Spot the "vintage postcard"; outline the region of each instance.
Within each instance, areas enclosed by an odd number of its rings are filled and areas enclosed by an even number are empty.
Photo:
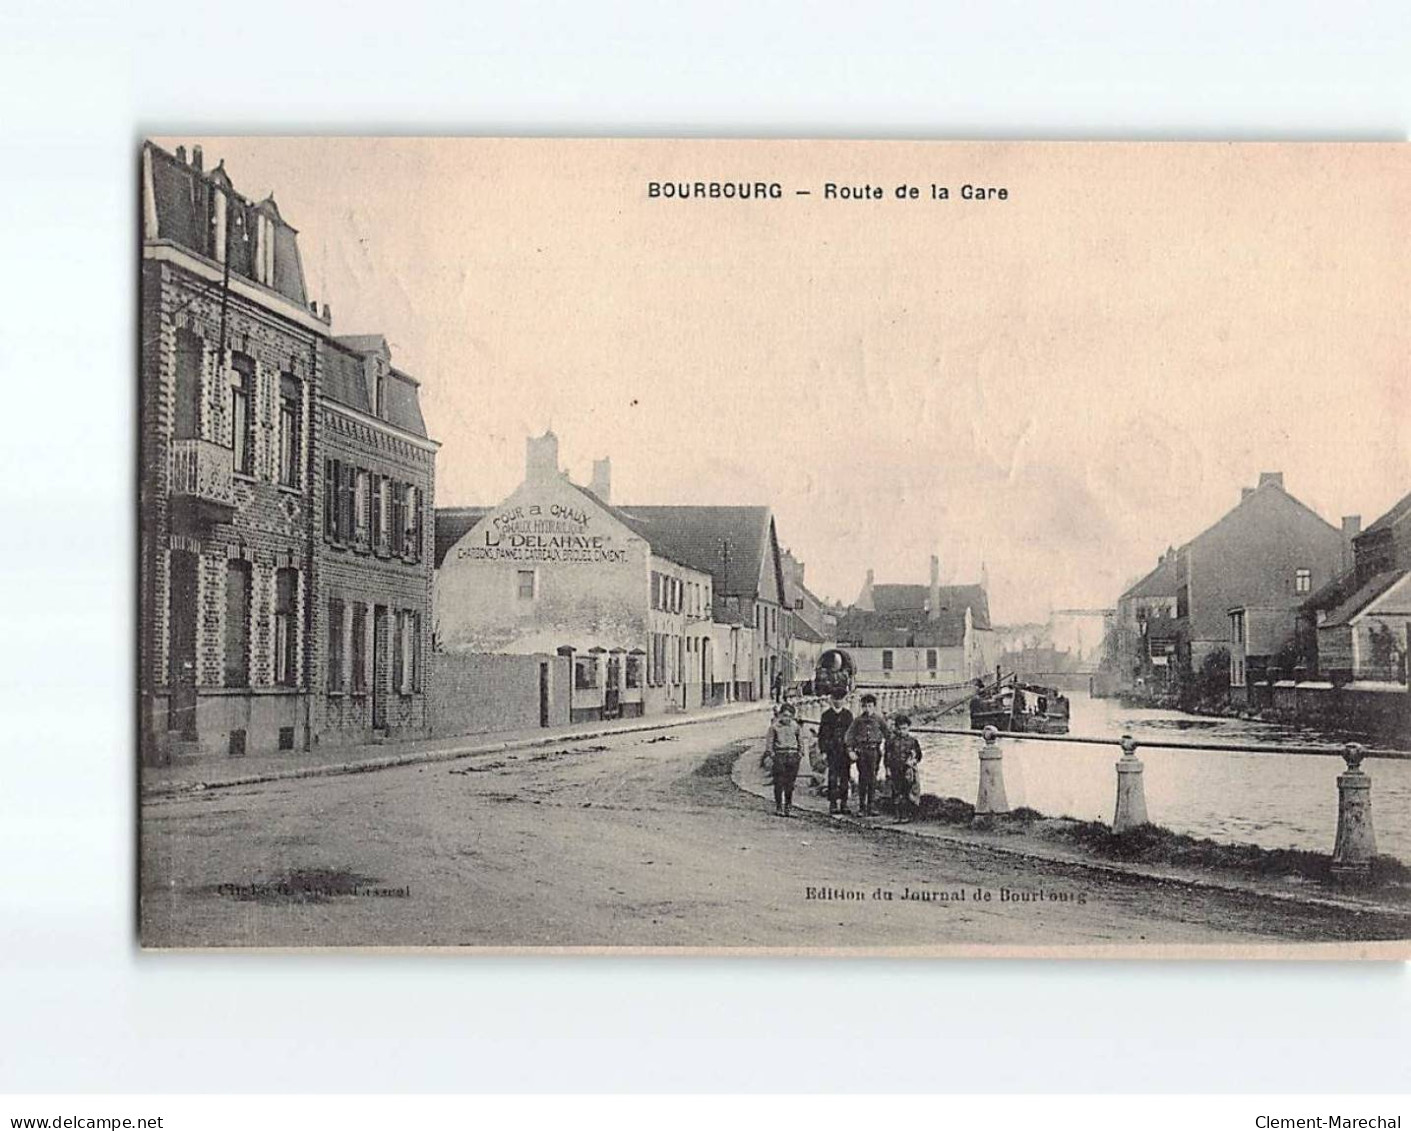
[[[142,139],[134,156],[139,189],[139,937],[146,948],[450,947],[487,950],[938,955],[1392,957],[1411,956],[1411,318],[1411,148],[1401,144],[1142,144],[184,137]]]

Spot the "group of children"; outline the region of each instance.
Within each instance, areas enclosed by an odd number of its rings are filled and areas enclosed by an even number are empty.
[[[848,802],[854,765],[857,773],[857,799],[859,816],[874,817],[878,769],[884,767],[898,822],[910,822],[918,812],[920,800],[919,765],[923,755],[918,740],[909,733],[910,719],[904,714],[896,715],[889,725],[877,709],[876,695],[864,694],[860,700],[860,713],[855,717],[847,707],[844,693],[834,693],[831,704],[818,723],[817,744],[827,761],[830,815],[849,815]],[[766,739],[766,753],[771,760],[776,815],[791,816],[793,791],[800,765],[808,752],[809,740],[793,703],[783,702]]]

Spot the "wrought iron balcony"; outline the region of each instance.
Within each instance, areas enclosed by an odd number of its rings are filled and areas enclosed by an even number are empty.
[[[230,517],[236,505],[232,468],[232,453],[229,448],[203,440],[187,439],[172,441],[170,449],[170,492],[173,499],[194,507],[196,515],[209,521],[221,521]]]

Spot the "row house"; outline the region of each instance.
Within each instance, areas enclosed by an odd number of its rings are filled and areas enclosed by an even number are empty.
[[[148,142],[141,150],[142,250],[140,282],[139,435],[139,711],[142,754],[151,763],[179,756],[227,756],[306,749],[321,739],[329,723],[320,703],[329,658],[323,649],[324,461],[328,406],[323,377],[332,330],[328,307],[317,310],[308,299],[295,231],[283,218],[272,196],[256,203],[237,192],[222,164],[206,172],[200,148],[170,153]],[[429,587],[430,563],[426,553],[421,587]]]
[[[976,584],[941,585],[939,556],[931,555],[929,584],[876,583],[874,570],[868,569],[859,597],[837,624],[837,642],[852,653],[859,683],[876,684],[901,683],[942,685],[980,678],[993,670],[1002,655],[1002,642],[991,620],[986,579]]]
[[[791,689],[798,690],[812,681],[822,654],[836,643],[837,615],[805,585],[805,564],[797,559],[788,549],[783,549],[781,557],[785,580],[788,621],[791,627],[792,680],[787,681]]]
[[[496,668],[474,657],[529,658],[531,666],[508,662],[498,667],[534,678],[498,683],[497,696],[521,701],[518,709],[498,716],[523,723],[536,717],[542,725],[607,717],[638,716],[697,707],[710,700],[717,666],[711,622],[715,580],[661,545],[635,519],[610,503],[610,463],[598,461],[590,487],[574,484],[560,468],[557,437],[551,432],[527,440],[525,479],[503,502],[489,508],[450,508],[438,513],[434,611],[437,660],[455,686],[460,668],[475,669],[487,688]],[[443,715],[463,712],[461,705],[447,703]]]
[[[431,623],[435,459],[438,445],[429,439],[420,408],[418,381],[392,366],[390,347],[381,335],[326,338],[321,343],[320,445],[316,555],[318,601],[313,617],[319,665],[314,674],[319,741],[330,743],[368,742],[384,737],[410,737],[426,733]]]
[[[766,506],[625,506],[620,509],[626,519],[656,548],[710,579],[712,602],[703,609],[704,628],[710,632],[714,657],[710,702],[762,699],[795,681],[792,653],[794,633],[780,547],[772,511]]]
[[[1348,550],[1351,526],[1334,527],[1286,490],[1281,472],[1263,472],[1255,486],[1242,489],[1239,503],[1199,535],[1164,554],[1157,566],[1118,600],[1116,641],[1121,690],[1142,697],[1176,696],[1188,690],[1183,673],[1199,673],[1211,658],[1224,655],[1233,699],[1239,700],[1252,672],[1263,670],[1293,640],[1297,607],[1316,589],[1338,574]]]
[[[1408,654],[1411,650],[1411,494],[1352,539],[1352,567],[1312,595],[1300,609],[1302,676],[1312,675],[1339,685],[1375,685],[1404,689],[1408,682]]]

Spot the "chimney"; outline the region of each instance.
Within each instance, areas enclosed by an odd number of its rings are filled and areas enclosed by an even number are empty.
[[[1282,490],[1284,485],[1282,472],[1261,472],[1259,478],[1258,486],[1262,487],[1268,484],[1273,484]]]
[[[193,145],[191,164],[193,169],[198,173],[203,172],[203,151],[201,145]]]
[[[1341,522],[1342,544],[1342,552],[1341,571],[1345,573],[1353,569],[1355,565],[1355,554],[1354,541],[1361,532],[1361,520],[1360,515],[1342,516]]]
[[[606,457],[601,459],[594,460],[589,490],[605,503],[611,503],[611,463],[610,458]]]
[[[540,437],[528,437],[526,443],[526,482],[547,482],[559,477],[559,464],[558,441],[555,434],[550,429]]]
[[[175,157],[181,164],[185,165],[187,160],[186,155],[186,150],[184,146],[177,146],[175,152]]]
[[[940,608],[940,567],[938,555],[933,554],[930,559],[929,615],[929,619],[933,621],[938,620]]]

